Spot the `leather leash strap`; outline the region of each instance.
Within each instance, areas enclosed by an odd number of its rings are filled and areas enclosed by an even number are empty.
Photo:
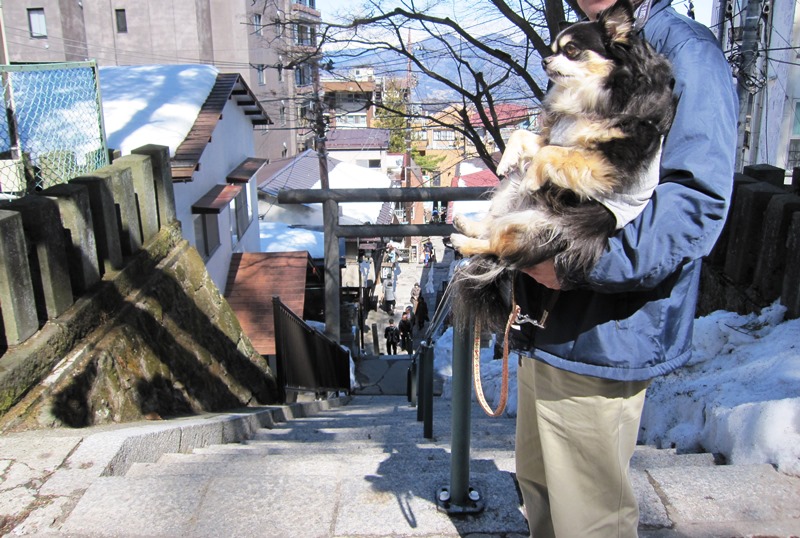
[[[480,364],[480,322],[476,319],[475,326],[475,331],[473,345],[473,376],[477,399],[479,404],[484,412],[491,417],[498,417],[504,412],[508,398],[509,373],[508,368],[509,344],[509,336],[511,325],[517,318],[520,312],[520,308],[514,300],[512,294],[512,308],[505,329],[503,345],[502,370],[500,394],[500,399],[497,409],[493,411],[487,401],[483,392],[481,379]]]

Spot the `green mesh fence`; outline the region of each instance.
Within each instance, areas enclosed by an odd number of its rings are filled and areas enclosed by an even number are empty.
[[[72,178],[89,173],[108,164],[108,157],[102,119],[97,69],[94,62],[80,62],[42,65],[0,65],[5,114],[0,114],[0,198],[13,198],[65,182]]]

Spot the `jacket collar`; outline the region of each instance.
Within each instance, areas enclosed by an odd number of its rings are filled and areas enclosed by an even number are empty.
[[[635,13],[635,30],[640,33],[650,17],[668,7],[671,5],[671,0],[644,0],[636,10]]]

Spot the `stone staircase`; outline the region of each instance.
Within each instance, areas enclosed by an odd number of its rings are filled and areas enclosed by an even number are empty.
[[[165,454],[155,463],[135,463],[124,476],[102,477],[91,485],[61,527],[61,531],[76,536],[323,536],[526,536],[527,532],[514,479],[514,419],[491,419],[475,407],[471,416],[470,484],[480,492],[487,508],[478,516],[451,517],[437,509],[434,498],[438,488],[450,485],[451,408],[448,400],[435,399],[433,439],[424,439],[416,408],[410,408],[404,398],[381,396],[355,396],[349,405],[262,429],[244,443],[208,446],[187,454]],[[677,454],[673,451],[640,446],[633,459],[633,479],[641,504],[641,536],[737,536],[751,534],[788,536],[800,529],[800,481],[776,473],[770,466],[717,466],[710,454]]]

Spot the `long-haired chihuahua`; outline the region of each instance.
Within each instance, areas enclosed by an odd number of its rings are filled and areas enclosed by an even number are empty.
[[[609,236],[637,216],[648,201],[658,181],[662,140],[670,127],[675,111],[674,80],[670,63],[635,33],[633,8],[628,0],[619,0],[591,22],[575,23],[559,33],[552,45],[553,54],[543,60],[543,67],[553,84],[543,103],[539,135],[523,130],[513,132],[497,167],[497,175],[505,178],[493,194],[487,216],[477,223],[457,214],[453,223],[460,233],[451,235],[452,246],[471,259],[454,274],[455,300],[453,305],[456,322],[466,323],[476,318],[496,330],[508,316],[508,288],[514,269],[529,267],[553,257],[561,275],[574,275],[579,282],[604,251]],[[576,285],[568,278],[562,282],[563,289]]]

